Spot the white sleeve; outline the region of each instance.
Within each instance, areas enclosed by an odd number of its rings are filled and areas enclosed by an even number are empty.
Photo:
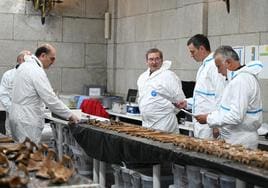
[[[181,101],[185,99],[185,96],[183,92],[182,87],[181,81],[177,75],[173,72],[171,72],[170,79],[166,81],[167,85],[167,92],[169,93],[170,97],[176,101]]]
[[[2,104],[6,111],[9,111],[10,110],[11,102],[11,98],[10,94],[8,90],[9,82],[8,84],[8,79],[6,74],[4,74],[1,81],[0,90],[0,100]]]
[[[209,126],[210,127],[219,127],[223,126],[222,117],[219,110],[215,110],[217,111],[214,111],[209,114],[208,113],[207,119],[207,123]]]
[[[71,115],[72,114],[70,109],[59,99],[58,98],[54,92],[46,75],[45,72],[41,72],[41,73],[36,74],[34,80],[34,85],[38,94],[44,102],[49,109],[54,113],[64,118],[69,119],[69,118]]]
[[[240,124],[243,120],[247,110],[249,102],[250,90],[252,90],[249,85],[246,81],[242,82],[236,81],[237,82],[231,83],[229,83],[233,85],[227,88],[231,88],[231,90],[224,92],[228,92],[229,97],[230,101],[228,101],[228,106],[226,109],[222,109],[225,108],[221,106],[221,109],[212,113],[208,116],[207,121],[210,127],[217,126],[232,125],[236,125]]]

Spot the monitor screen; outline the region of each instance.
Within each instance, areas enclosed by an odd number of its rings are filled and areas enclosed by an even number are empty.
[[[128,102],[136,102],[136,99],[138,90],[134,89],[128,89],[128,92],[126,100]]]

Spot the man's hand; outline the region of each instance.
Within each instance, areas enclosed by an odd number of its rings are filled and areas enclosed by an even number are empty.
[[[72,114],[69,118],[69,124],[75,124],[79,123],[80,119],[74,114]]]
[[[187,101],[185,100],[181,100],[183,101],[178,101],[175,105],[176,107],[180,109],[188,107],[187,106]]]
[[[196,115],[195,118],[200,124],[206,124],[207,122],[207,118],[208,114],[203,114],[199,115]]]
[[[213,138],[218,138],[220,134],[220,132],[218,128],[213,128]]]

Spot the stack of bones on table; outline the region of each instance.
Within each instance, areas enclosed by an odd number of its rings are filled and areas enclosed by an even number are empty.
[[[175,145],[188,150],[205,153],[211,155],[236,161],[245,164],[255,166],[262,168],[268,169],[268,152],[259,150],[252,150],[244,148],[242,145],[234,145],[227,143],[223,140],[209,140],[199,139],[183,135],[173,134],[160,131],[132,125],[120,122],[110,122],[106,121],[102,122],[95,120],[89,120],[88,124],[102,128],[107,129],[121,133],[125,133],[132,136],[140,137],[162,142],[165,143],[172,143]]]
[[[5,137],[1,136],[0,139],[0,186],[16,187],[20,187],[25,185],[29,182],[32,172],[37,177],[44,179],[50,179],[54,183],[64,183],[68,181],[75,171],[73,167],[71,159],[68,156],[64,155],[60,161],[56,161],[56,155],[55,150],[49,149],[47,145],[43,144],[39,146],[27,139],[22,143],[16,143],[9,137]]]

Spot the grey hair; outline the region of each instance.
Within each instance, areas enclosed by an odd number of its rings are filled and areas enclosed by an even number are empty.
[[[20,52],[19,53],[17,57],[17,62],[18,62],[20,57],[24,57],[25,55],[29,55],[32,53],[28,50],[24,50]]]
[[[213,57],[215,58],[218,54],[223,55],[221,56],[225,59],[232,59],[236,61],[239,61],[240,60],[238,55],[235,51],[231,46],[223,46],[225,45],[218,47],[214,53]]]

